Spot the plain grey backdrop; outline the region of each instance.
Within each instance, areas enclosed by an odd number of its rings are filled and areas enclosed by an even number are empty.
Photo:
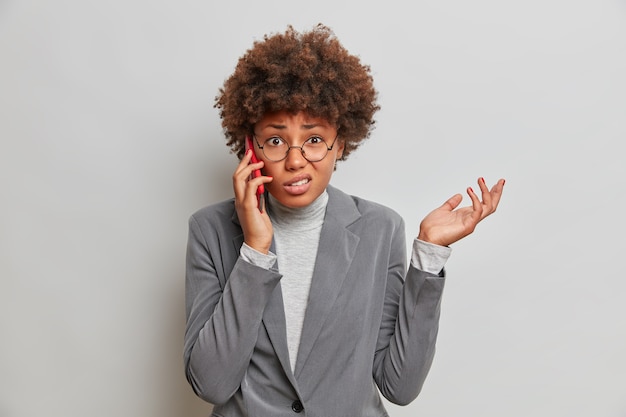
[[[382,106],[372,138],[338,169],[332,183],[345,191],[389,205],[405,217],[408,237],[415,237],[422,216],[483,176],[492,184],[501,176],[508,180],[499,211],[479,226],[475,234],[452,246],[436,359],[421,396],[407,407],[388,406],[391,416],[625,417],[626,411],[626,287],[623,204],[626,181],[623,143],[626,136],[626,4],[625,0],[425,1],[213,1],[116,0],[107,2],[72,0],[3,0],[0,9],[0,417],[110,417],[193,417],[209,415],[210,406],[195,398],[185,380],[182,367],[184,263],[188,216],[197,208],[231,196],[230,176],[238,160],[226,148],[213,98],[241,54],[266,33],[284,31],[289,23],[301,31],[321,22],[331,27],[346,47],[371,66]]]

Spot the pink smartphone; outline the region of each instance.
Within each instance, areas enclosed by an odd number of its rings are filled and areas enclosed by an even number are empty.
[[[257,164],[258,160],[254,151],[254,145],[250,136],[246,136],[246,144],[245,148],[252,150],[251,162]],[[258,186],[256,193],[259,206],[259,209],[262,210],[262,199],[264,195],[265,190],[264,189],[264,183]],[[252,175],[253,178],[256,178],[262,175],[260,170],[258,168],[257,170],[253,170]]]

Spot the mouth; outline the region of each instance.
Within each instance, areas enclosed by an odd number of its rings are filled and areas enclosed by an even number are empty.
[[[299,180],[290,184],[287,185],[289,186],[300,186],[306,184],[310,181],[308,178],[304,178],[304,179]]]
[[[297,177],[290,180],[284,183],[283,182],[283,187],[287,193],[294,195],[298,195],[303,194],[308,190],[311,183],[311,178],[307,176],[303,176],[301,177]]]

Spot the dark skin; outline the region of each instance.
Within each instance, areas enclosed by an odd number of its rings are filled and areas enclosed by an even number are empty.
[[[233,176],[233,184],[235,196],[235,205],[244,234],[244,241],[252,248],[263,253],[268,253],[271,244],[273,233],[271,222],[266,211],[259,211],[256,195],[256,188],[261,184],[270,184],[276,176],[313,175],[313,181],[323,182],[308,198],[309,203],[318,197],[329,182],[333,164],[343,148],[340,146],[330,152],[324,160],[312,163],[305,160],[297,149],[291,150],[285,160],[279,162],[265,161],[262,152],[254,146],[259,163],[251,163],[252,152],[248,151],[241,160]],[[490,190],[482,176],[478,181],[481,197],[477,195],[471,187],[466,188],[472,204],[464,207],[459,207],[463,198],[461,194],[455,194],[439,207],[430,212],[421,222],[417,238],[425,242],[443,246],[449,246],[474,232],[477,224],[496,211],[502,195],[505,179],[500,179]],[[306,116],[297,115],[280,117],[284,136],[291,138],[291,144],[301,145],[304,137],[300,132],[304,123],[301,119]],[[334,137],[337,131],[334,127],[326,125],[322,130],[326,137]],[[266,173],[274,176],[265,175],[251,179],[252,170],[265,168]],[[292,202],[288,198],[279,194],[272,194],[282,203],[289,206]],[[320,171],[326,173],[318,179]]]
[[[441,206],[429,213],[421,222],[418,238],[423,241],[443,246],[448,246],[471,234],[475,229],[479,222],[496,211],[503,191],[505,180],[501,179],[489,190],[483,177],[478,179],[478,185],[481,191],[482,202],[470,186],[466,190],[472,202],[471,206],[457,208],[463,199],[461,194],[454,195]]]

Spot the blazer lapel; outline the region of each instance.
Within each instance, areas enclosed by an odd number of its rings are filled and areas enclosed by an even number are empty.
[[[325,220],[321,232],[317,256],[315,263],[309,298],[304,320],[300,344],[294,374],[297,379],[302,370],[325,321],[334,304],[352,262],[359,241],[359,237],[346,228],[361,216],[351,197],[329,186],[328,188],[329,198]]]
[[[279,282],[275,288],[268,302],[264,311],[262,320],[273,348],[285,373],[292,384],[297,386],[290,364],[286,335],[286,324],[283,300],[282,295],[282,290]],[[233,243],[238,254],[244,240],[243,233],[233,238]],[[233,222],[240,225],[236,212],[234,212],[232,218]],[[275,243],[273,240],[270,250],[276,254]]]
[[[285,373],[292,384],[297,388],[297,384],[291,367],[287,342],[286,331],[286,323],[284,307],[282,295],[282,290],[279,283],[274,290],[264,312],[262,320],[274,350]]]

